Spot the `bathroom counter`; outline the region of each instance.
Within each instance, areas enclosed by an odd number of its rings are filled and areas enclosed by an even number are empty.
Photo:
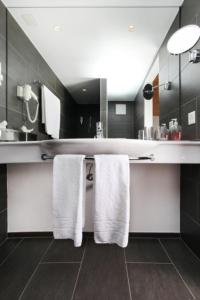
[[[41,154],[47,154],[51,156],[58,154],[83,154],[87,155],[102,154],[127,154],[131,157],[148,156],[153,154],[154,160],[131,161],[131,163],[138,164],[182,164],[186,163],[195,164],[200,164],[200,141],[148,141],[129,139],[62,139],[58,140],[35,141],[31,142],[0,142],[0,163],[36,163],[40,162],[47,163],[47,161],[44,162],[41,158]]]
[[[172,232],[176,233],[180,232],[180,164],[185,163],[200,163],[200,142],[187,142],[189,141],[175,142],[145,141],[138,140],[118,139],[105,139],[101,140],[91,139],[68,139],[64,140],[58,140],[34,142],[4,143],[0,143],[0,163],[7,163],[8,210],[8,232],[29,232],[52,231],[53,226],[52,207],[52,198],[53,168],[51,160],[45,161],[41,160],[41,154],[45,154],[52,155],[66,153],[83,154],[90,155],[108,153],[112,153],[116,154],[125,153],[131,156],[140,156],[154,154],[155,160],[131,161],[130,170],[130,197],[131,201],[130,220],[130,232]],[[92,182],[87,181],[86,194],[86,220],[84,231],[93,231],[92,208],[93,210],[93,191]]]

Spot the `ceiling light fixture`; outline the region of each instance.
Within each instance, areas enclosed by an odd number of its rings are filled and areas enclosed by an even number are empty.
[[[61,26],[57,25],[54,26],[54,31],[56,32],[60,32],[61,30]]]
[[[135,31],[134,30],[134,26],[133,25],[129,25],[128,30],[131,32]]]

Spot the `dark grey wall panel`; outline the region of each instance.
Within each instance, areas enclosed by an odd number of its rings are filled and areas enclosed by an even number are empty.
[[[116,115],[115,112],[115,106],[116,104],[120,104],[120,102],[108,102],[108,138],[130,138],[128,139],[134,138],[134,102],[128,102],[124,101],[126,102],[121,102],[121,104],[126,104],[126,115]]]
[[[183,120],[184,137],[185,139],[200,140],[200,121],[199,123],[200,115],[200,107],[199,103],[200,95],[200,83],[199,85],[200,69],[199,64],[188,64],[188,53],[184,53],[186,54],[181,55],[181,71],[182,69],[181,77],[181,108]],[[200,25],[200,4],[199,0],[185,0],[181,12],[181,27],[192,23]],[[194,110],[196,111],[196,117],[197,121],[195,125],[187,125],[187,114]],[[200,41],[194,48],[200,48]]]
[[[172,81],[172,90],[166,91],[163,86],[159,88],[160,96],[160,122],[162,123],[164,122],[168,124],[171,119],[171,115],[180,120],[179,112],[180,100],[180,93],[179,70],[179,56],[172,56],[168,53],[167,48],[167,43],[171,35],[179,28],[180,18],[179,14],[178,14],[169,31],[163,43],[159,52],[159,80],[161,85],[168,81]]]
[[[0,0],[0,61],[2,68],[2,73],[4,77],[4,79],[1,86],[0,87],[0,121],[5,120],[6,118],[6,9]]]
[[[193,250],[200,258],[200,165],[183,165],[181,168],[181,230],[182,236],[185,241]]]
[[[6,165],[0,165],[0,245],[7,236],[7,170]]]
[[[91,105],[87,104],[83,104],[85,105],[77,105],[76,112],[76,137],[79,138],[94,138],[96,135],[96,122],[99,122],[100,120],[100,104],[95,104]],[[82,116],[83,118],[83,122],[81,125],[80,121],[80,117]]]
[[[17,85],[27,83],[31,84],[33,90],[38,96],[40,100],[41,89],[39,85],[33,84],[34,80],[37,80],[44,84],[57,96],[58,96],[61,102],[61,123],[60,138],[68,138],[75,137],[74,127],[75,117],[75,109],[76,103],[48,65],[40,54],[13,18],[9,12],[7,18],[7,32],[8,46],[7,50],[8,64],[8,71],[7,76],[8,80],[7,95],[7,113],[8,125],[10,128],[19,129],[24,123],[29,128],[34,128],[34,133],[37,134],[38,139],[48,139],[49,137],[45,132],[44,127],[41,123],[41,104],[39,115],[37,122],[33,125],[27,120],[26,110],[22,101],[18,100],[16,96],[16,89]],[[31,107],[31,110],[34,114],[35,109],[33,100]]]
[[[191,247],[196,254],[200,257],[200,165],[184,165],[181,169],[181,230],[182,236],[187,244]],[[200,86],[199,82],[200,74],[200,68],[199,64],[188,64],[188,53],[181,55],[181,69],[183,70],[181,76],[181,108],[182,114],[183,138],[191,140],[200,139]],[[200,26],[200,0],[185,0],[182,9],[182,20],[181,24],[182,26],[197,22]],[[188,113],[195,110],[196,112],[196,124],[192,125],[188,125]],[[200,48],[200,43],[199,43],[193,48]]]
[[[4,79],[1,86],[0,87],[0,121],[6,120],[6,9],[0,0],[0,61],[2,65],[2,71],[4,78]],[[0,245],[6,237],[7,235],[7,174],[6,165],[0,165]]]
[[[138,132],[139,130],[144,128],[144,105],[143,90],[143,86],[142,86],[139,91],[137,95],[135,100],[134,113],[134,138],[138,138]]]

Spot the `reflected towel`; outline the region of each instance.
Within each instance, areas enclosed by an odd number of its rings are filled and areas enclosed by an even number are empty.
[[[55,239],[70,239],[74,240],[74,246],[77,247],[81,246],[82,240],[82,231],[84,224],[84,220],[85,192],[85,172],[84,155],[58,155],[54,158],[53,169],[53,206],[54,228],[53,232]]]
[[[128,243],[130,210],[129,173],[129,160],[127,155],[95,155],[95,192],[94,215],[94,235],[96,243],[115,243],[122,247],[126,247]]]
[[[60,105],[60,101],[46,86],[42,85],[42,121],[45,125],[45,129],[47,134],[52,136],[52,138],[54,138],[59,139],[60,127],[60,113],[61,115],[60,109],[61,111]]]

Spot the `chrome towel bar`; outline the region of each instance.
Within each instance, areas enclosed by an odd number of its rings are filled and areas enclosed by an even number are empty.
[[[154,160],[154,155],[152,154],[148,156],[131,157],[129,157],[129,161],[147,160]],[[44,154],[41,155],[41,159],[45,161],[47,160],[51,160],[55,158],[54,157],[53,155],[49,155],[44,153]],[[94,160],[94,156],[87,156],[86,155],[85,160]]]

